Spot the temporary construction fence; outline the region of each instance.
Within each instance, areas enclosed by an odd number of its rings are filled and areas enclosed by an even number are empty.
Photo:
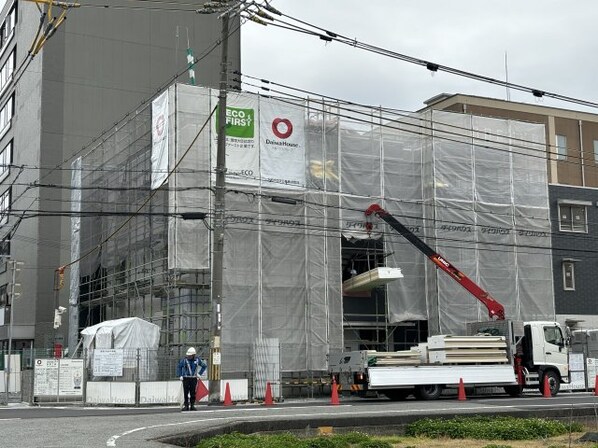
[[[387,285],[383,326],[427,319],[431,333],[459,333],[467,322],[487,318],[486,310],[467,293],[437,270],[415,248],[379,221],[369,235],[365,231],[363,210],[376,201],[504,304],[509,319],[554,319],[546,153],[543,125],[434,111],[416,114],[316,100],[294,100],[231,92],[228,105],[225,245],[222,314],[222,369],[225,374],[243,369],[244,376],[254,375],[248,345],[257,340],[279,339],[281,373],[326,371],[328,352],[344,349],[342,274],[351,261],[343,256],[342,241],[362,239],[373,248],[380,237],[384,264],[402,269],[405,278]],[[161,348],[182,355],[187,345],[206,346],[211,332],[211,238],[215,168],[217,91],[177,84],[121,125],[74,165],[73,200],[82,215],[74,215],[73,261],[82,254],[93,253],[73,266],[76,281],[71,288],[71,303],[80,304],[82,320],[87,325],[116,317],[138,316],[157,324],[161,330]],[[114,234],[98,251],[92,251],[108,235]]]
[[[134,349],[96,349],[83,352],[81,358],[36,358],[34,364],[32,403],[81,402],[87,404],[139,405],[162,404],[178,404],[181,397],[181,383],[176,374],[177,357],[154,350]],[[251,399],[249,378],[226,378],[222,381],[222,391],[228,382],[234,401],[246,401]],[[204,384],[209,385],[204,374]]]

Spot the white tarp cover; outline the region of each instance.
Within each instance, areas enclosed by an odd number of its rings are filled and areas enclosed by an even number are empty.
[[[125,318],[105,321],[80,331],[83,338],[83,348],[87,350],[89,360],[94,360],[94,349],[123,349],[123,362],[124,370],[130,374],[139,368],[139,379],[146,381],[156,380],[157,376],[157,351],[159,346],[160,334],[160,326],[136,317]]]
[[[144,348],[158,350],[160,335],[160,329],[158,325],[152,323],[136,317],[125,318],[105,321],[95,325],[85,328],[80,332],[83,337],[83,345],[84,349],[93,349],[95,340],[109,337],[112,342],[111,347],[101,347],[104,348],[118,348],[129,349]]]

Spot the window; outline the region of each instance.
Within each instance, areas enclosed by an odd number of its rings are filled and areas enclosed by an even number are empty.
[[[10,305],[8,297],[8,284],[5,284],[0,286],[0,307],[5,307],[9,305]]]
[[[10,256],[10,241],[9,236],[7,236],[0,241],[0,274],[7,272],[7,263],[6,259]]]
[[[14,108],[14,95],[12,95],[0,110],[0,136],[4,134],[8,129],[10,125],[13,114]]]
[[[569,204],[559,204],[559,229],[563,231],[587,233],[587,220],[586,207],[585,205]]]
[[[566,136],[562,135],[556,135],[556,159],[559,160],[565,160],[567,157],[567,140]]]
[[[564,345],[564,341],[562,333],[560,328],[555,326],[548,327],[544,327],[545,341],[552,344],[559,345]]]
[[[0,93],[4,91],[4,90],[12,79],[15,67],[16,57],[16,49],[11,52],[11,53],[0,70]]]
[[[16,26],[17,16],[17,8],[15,4],[7,15],[4,21],[0,27],[0,48],[3,50],[6,44],[9,42],[13,35]]]
[[[575,290],[575,281],[574,266],[574,262],[570,261],[563,261],[562,265],[563,273],[563,284],[564,290],[570,291]]]
[[[4,192],[0,197],[0,225],[4,225],[8,223],[10,207],[10,188]]]
[[[0,152],[0,181],[1,181],[8,176],[11,163],[12,163],[12,153],[13,141],[11,140]]]
[[[594,156],[594,160],[597,164],[598,162],[598,140],[593,140],[593,146]]]

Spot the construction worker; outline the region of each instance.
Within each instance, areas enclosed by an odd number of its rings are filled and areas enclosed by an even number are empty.
[[[207,366],[201,358],[196,356],[196,351],[194,347],[189,347],[186,353],[186,357],[182,358],[178,363],[176,373],[182,382],[184,398],[184,405],[181,411],[195,410],[195,403],[197,382],[199,377],[205,372]]]

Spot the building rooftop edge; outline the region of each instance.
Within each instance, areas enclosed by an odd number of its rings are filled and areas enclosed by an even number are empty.
[[[542,115],[553,115],[562,118],[572,118],[577,119],[584,117],[591,121],[598,121],[598,114],[589,112],[562,108],[551,106],[546,106],[521,102],[509,101],[503,99],[458,93],[453,94],[445,93],[441,93],[423,101],[426,106],[415,112],[423,112],[431,109],[435,109],[435,106],[445,102],[447,106],[460,103],[480,106],[493,107],[506,110],[520,111]]]

